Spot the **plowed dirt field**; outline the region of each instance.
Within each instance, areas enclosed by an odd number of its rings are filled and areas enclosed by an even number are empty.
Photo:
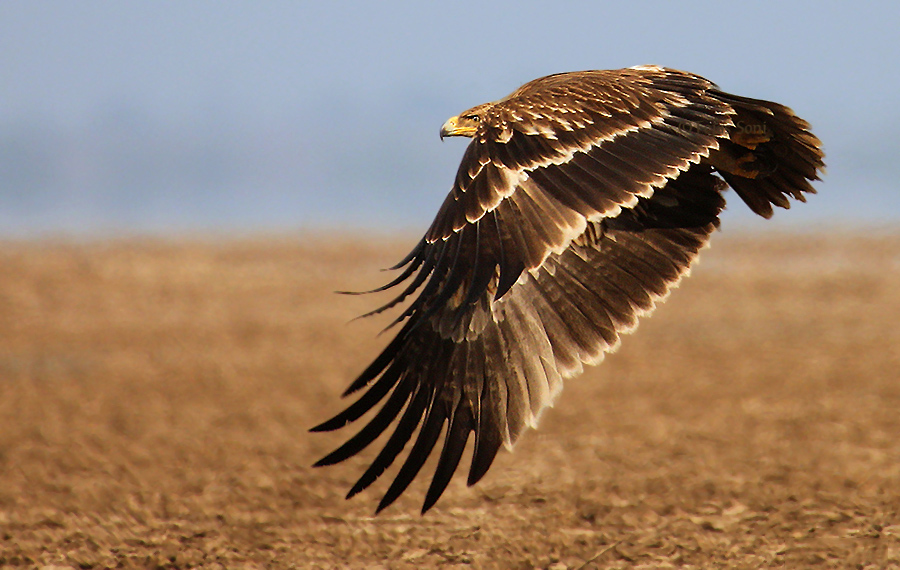
[[[344,495],[373,454],[325,469],[310,466],[350,434],[310,434],[307,429],[341,409],[339,393],[390,338],[376,335],[388,318],[347,322],[384,298],[335,296],[333,290],[372,288],[387,276],[376,271],[397,261],[415,240],[309,236],[275,239],[8,243],[0,251],[0,566],[34,568],[570,568],[900,568],[900,236],[861,237],[851,233],[753,236],[719,232],[689,279],[602,364],[568,383],[558,403],[511,453],[502,452],[484,480],[471,489],[458,474],[437,507],[420,517],[428,465],[406,495],[376,518],[372,514],[385,482],[346,502]]]

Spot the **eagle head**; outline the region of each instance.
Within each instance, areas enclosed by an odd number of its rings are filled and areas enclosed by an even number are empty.
[[[451,118],[446,121],[441,128],[440,135],[441,139],[451,136],[459,136],[474,137],[484,119],[486,105],[480,105]]]

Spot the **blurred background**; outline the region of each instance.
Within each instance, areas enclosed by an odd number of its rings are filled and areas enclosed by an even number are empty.
[[[893,227],[900,219],[900,201],[894,169],[900,150],[898,92],[900,8],[895,2],[644,2],[616,3],[472,2],[177,2],[4,0],[0,5],[0,238],[275,232],[327,228],[424,230],[448,190],[467,140],[437,138],[443,120],[473,105],[502,97],[528,80],[554,72],[655,63],[700,73],[730,92],[785,103],[810,122],[825,145],[828,175],[808,204],[776,215],[775,225],[801,230],[825,225]],[[733,200],[724,227],[762,227],[749,211]]]

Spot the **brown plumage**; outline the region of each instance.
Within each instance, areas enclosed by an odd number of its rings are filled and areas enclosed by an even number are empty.
[[[770,218],[773,205],[789,208],[788,196],[803,202],[823,166],[823,153],[808,124],[783,105],[726,94],[704,78],[688,73],[649,65],[629,69],[564,73],[533,80],[500,101],[477,106],[446,122],[441,136],[471,136],[451,191],[421,242],[394,269],[402,272],[378,291],[408,283],[394,300],[370,314],[388,309],[417,294],[394,322],[401,329],[374,362],[348,387],[345,396],[365,389],[353,404],[312,431],[330,431],[344,426],[381,405],[364,427],[316,465],[335,464],[361,451],[396,422],[384,446],[348,494],[348,498],[369,486],[388,468],[414,435],[413,445],[378,506],[379,511],[393,502],[408,486],[444,433],[440,456],[421,512],[427,511],[441,495],[457,467],[471,433],[475,442],[467,484],[472,485],[485,475],[501,445],[510,448],[560,392],[563,380],[581,372],[584,364],[596,364],[680,281],[719,223],[724,191],[730,185],[755,213]]]

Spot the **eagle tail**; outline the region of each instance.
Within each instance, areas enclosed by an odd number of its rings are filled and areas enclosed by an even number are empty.
[[[805,202],[805,193],[816,193],[810,182],[819,179],[819,173],[824,171],[823,153],[820,140],[810,132],[810,125],[787,107],[776,103],[737,96],[721,92],[713,92],[715,97],[729,104],[735,112],[728,139],[721,141],[720,148],[710,154],[710,163],[728,184],[756,214],[769,219],[773,213],[772,205],[787,209],[791,206],[788,197]]]

